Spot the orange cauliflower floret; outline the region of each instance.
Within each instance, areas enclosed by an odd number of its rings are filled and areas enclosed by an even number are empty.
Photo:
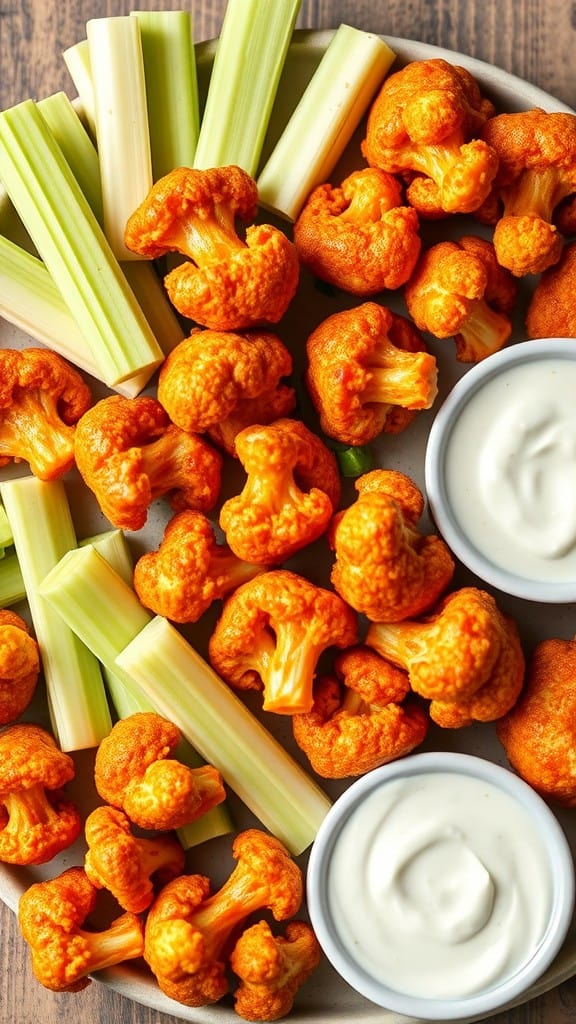
[[[576,291],[576,241],[565,245],[559,262],[544,271],[537,283],[530,300],[526,316],[526,324],[528,337],[533,339],[551,337],[576,337],[576,305],[574,298]]]
[[[248,476],[241,492],[225,501],[221,509],[219,523],[233,552],[244,561],[260,564],[276,564],[284,561],[323,534],[340,499],[340,479],[335,454],[299,420],[284,418],[267,425],[254,425],[243,430],[236,436],[236,453]]]
[[[311,193],[294,226],[294,241],[302,263],[319,278],[354,295],[369,296],[386,289],[396,289],[408,281],[420,252],[419,221],[415,210],[403,205],[400,181],[375,166],[354,171],[338,187],[328,183],[320,185]]]
[[[95,495],[103,513],[115,527],[137,531],[145,525],[150,504],[157,498],[167,494],[173,508],[178,511],[187,507],[208,512],[214,505],[220,492],[222,456],[201,438],[172,424],[162,405],[154,397],[142,396],[130,399],[117,394],[98,401],[81,419],[76,429],[75,450],[77,467],[84,481]]]
[[[303,921],[292,921],[286,926],[285,935],[274,936],[267,921],[263,920],[246,929],[237,941],[230,958],[231,967],[241,981],[234,994],[234,1009],[239,1016],[250,1021],[274,1021],[290,1013],[298,990],[321,962],[321,949],[311,926]]]
[[[88,848],[85,858],[84,868],[89,879],[96,888],[105,888],[112,894],[123,909],[135,913],[140,913],[149,907],[154,897],[153,878],[161,885],[182,873],[185,862],[184,851],[177,839],[164,835],[152,838],[136,837],[132,834],[129,820],[121,810],[107,806],[98,806],[88,816],[85,823],[85,835]]]
[[[297,744],[306,754],[315,772],[324,778],[344,778],[363,774],[379,766],[409,753],[425,739],[429,723],[428,715],[417,705],[404,702],[411,689],[406,673],[383,659],[375,652],[365,647],[351,647],[337,657],[334,664],[336,676],[327,675],[320,678],[314,688],[314,704],[310,713],[293,717],[293,732]]]
[[[174,169],[155,183],[145,199],[128,220],[125,231],[125,243],[132,251],[151,258],[157,258],[173,250],[189,258],[167,274],[164,283],[171,301],[178,311],[202,325],[217,330],[235,330],[267,322],[276,323],[282,318],[296,291],[299,275],[299,262],[295,246],[279,229],[267,224],[249,224],[243,240],[236,231],[236,219],[251,220],[256,216],[258,197],[256,182],[240,167],[228,166],[201,170],[184,167]]]
[[[38,645],[36,641],[30,634],[27,623],[15,612],[5,609],[0,609],[0,726],[15,721],[29,704],[34,694],[40,670],[40,661]]]
[[[313,681],[318,659],[323,651],[332,645],[343,648],[357,642],[357,617],[339,596],[288,570],[272,570],[239,587],[226,601],[209,643],[209,655],[213,666],[231,686],[240,689],[264,689],[264,710],[285,714],[293,714],[310,711],[313,703]]]
[[[91,391],[79,373],[57,354],[47,349],[29,348],[18,350],[4,348],[0,350],[0,467],[7,465],[11,460],[27,462],[33,474],[43,480],[57,479],[73,466],[75,425],[92,403]]]
[[[510,273],[498,264],[493,244],[479,237],[464,236],[458,242],[446,241],[439,242],[423,253],[412,276],[405,289],[405,298],[408,310],[418,328],[440,338],[454,337],[458,360],[465,362],[477,362],[502,348],[509,339],[512,329],[510,317],[516,299],[517,289],[516,283]]]
[[[477,82],[465,68],[451,65],[442,59],[428,59],[409,63],[386,79],[369,112],[362,152],[368,163],[391,173],[415,172],[418,176],[408,192],[409,202],[422,214],[436,216],[442,213],[469,213],[478,208],[487,197],[498,166],[498,158],[493,148],[478,137],[483,124],[495,112],[492,104],[481,95]]]
[[[539,273],[558,262],[562,249],[562,238],[553,222],[555,209],[565,198],[576,191],[576,114],[546,111],[536,108],[522,112],[500,114],[490,119],[482,129],[482,137],[499,155],[499,170],[493,185],[501,206],[494,230],[494,244],[498,261],[517,277]]]
[[[198,818],[224,800],[226,795],[219,772],[210,765],[191,768],[171,757],[181,739],[180,731],[173,724],[154,712],[137,712],[117,722],[108,735],[101,742],[96,752],[94,775],[96,788],[100,797],[108,803],[123,810],[130,820],[142,828],[166,831],[178,828]]]
[[[412,422],[417,410],[431,408],[437,394],[437,367],[435,357],[427,352],[423,340],[409,320],[372,301],[356,307],[333,314],[319,324],[307,339],[307,357],[306,384],[325,435],[345,444],[364,445],[383,432],[397,433],[404,429]]]
[[[72,867],[57,877],[32,884],[19,899],[18,918],[23,935],[31,950],[33,971],[38,981],[48,989],[59,992],[78,992],[90,983],[89,974],[141,956],[143,951],[143,928],[140,920],[135,914],[125,913],[115,919],[105,930],[97,932],[82,928],[86,919],[96,906],[97,891],[81,867]]]
[[[388,470],[373,470],[356,480],[358,496],[355,502],[336,516],[330,530],[330,541],[336,556],[331,575],[333,586],[347,603],[373,621],[397,621],[421,614],[436,602],[449,585],[454,571],[454,560],[444,541],[436,534],[422,535],[416,527],[424,511],[424,497],[412,480],[400,472]]]
[[[166,884],[152,905],[146,922],[144,956],[164,993],[185,1005],[200,1006],[218,1001],[229,989],[226,974],[225,947],[234,931],[251,913],[268,908],[276,920],[283,920],[294,915],[300,908],[303,892],[301,871],[282,844],[275,838],[256,829],[249,829],[238,834],[233,845],[233,855],[237,861],[236,867],[219,890],[210,896],[210,879],[199,875],[184,875]]]
[[[184,430],[207,434],[231,454],[235,454],[234,435],[244,428],[256,423],[266,423],[289,414],[294,409],[296,401],[294,389],[280,382],[292,372],[292,357],[277,335],[259,330],[242,334],[220,331],[196,330],[169,353],[159,373],[157,396],[173,422]]]
[[[465,587],[446,596],[431,613],[418,621],[412,620],[393,624],[376,622],[370,626],[365,642],[385,658],[407,671],[412,689],[430,701],[430,717],[439,725],[446,728],[459,728],[477,721],[493,721],[504,715],[518,699],[524,681],[525,661],[514,621],[500,611],[493,597],[488,593],[473,587]]]
[[[74,843],[81,830],[81,817],[74,804],[62,796],[61,788],[75,776],[74,762],[70,756],[59,750],[52,736],[40,727],[27,722],[10,726],[0,733],[0,861],[18,865],[43,864]]]
[[[576,807],[576,766],[574,755],[576,744],[576,640],[551,638],[537,644],[528,661],[525,686],[516,704],[497,724],[497,733],[511,765],[517,773],[545,798],[551,798],[568,807]]]
[[[214,601],[223,597],[236,587],[264,571],[266,566],[246,562],[238,558],[226,544],[218,544],[210,521],[203,514],[192,511],[184,511],[173,517],[167,524],[162,541],[157,551],[147,552],[138,559],[134,569],[133,584],[140,601],[154,612],[176,622],[196,622]]]

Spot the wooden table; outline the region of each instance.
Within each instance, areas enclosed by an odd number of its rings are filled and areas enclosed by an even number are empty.
[[[461,51],[498,65],[541,87],[570,105],[576,104],[576,7],[568,0],[303,0],[298,26],[308,28],[334,28],[342,21],[380,33],[415,39]],[[61,87],[70,92],[71,84],[61,57],[62,50],[83,37],[86,19],[112,14],[125,14],[138,5],[125,0],[31,0],[24,4],[3,0],[0,5],[0,107],[5,107],[27,97],[40,98]],[[88,1024],[173,1024],[175,1018],[135,1005],[96,982],[79,995],[56,995],[41,988],[30,971],[28,952],[11,913],[2,903],[0,907],[0,1024],[75,1024],[79,1019]],[[576,1019],[576,979],[526,1005],[493,1018],[491,1024],[572,1024]],[[218,35],[226,0],[190,0],[197,41]],[[159,9],[180,7],[176,0],[143,0],[139,8]]]

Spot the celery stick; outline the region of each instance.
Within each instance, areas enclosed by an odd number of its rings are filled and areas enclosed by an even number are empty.
[[[224,779],[260,821],[286,843],[293,853],[301,853],[313,840],[317,830],[331,803],[324,793],[167,620],[150,617],[137,600],[135,593],[92,546],[68,552],[45,578],[40,589],[43,597],[101,658],[108,665],[113,648],[119,649],[114,661],[116,671],[144,694],[162,715],[174,722],[204,759],[219,769]]]
[[[301,0],[276,0],[264,3],[260,0],[229,0],[226,10],[216,51],[194,162],[196,168],[237,164],[252,176],[256,175],[273,105]]]
[[[26,593],[24,583],[17,555],[14,551],[5,551],[4,556],[0,561],[0,608],[5,608],[17,603],[26,599]]]
[[[63,58],[76,89],[91,136],[96,137],[95,103],[90,62],[89,44],[86,38],[63,51]]]
[[[39,645],[53,730],[61,749],[68,751],[96,747],[111,729],[111,719],[100,669],[95,657],[39,594],[39,586],[44,577],[68,550],[76,546],[76,538],[67,496],[62,480],[47,482],[29,476],[0,482],[0,492],[10,523],[37,640]]]
[[[307,197],[314,187],[328,179],[395,58],[389,46],[378,36],[341,24],[334,34],[315,72],[257,180],[261,205],[292,222],[296,219]]]
[[[0,175],[41,256],[77,322],[106,383],[113,386],[141,372],[149,371],[150,376],[163,359],[163,353],[146,320],[71,170],[34,101],[26,101],[0,113]]]
[[[100,165],[105,233],[117,258],[127,260],[142,258],[124,245],[124,228],[129,217],[145,198],[153,183],[144,69],[139,22],[128,15],[90,19],[86,24],[95,107],[96,136]]]
[[[157,180],[176,167],[192,166],[199,133],[199,107],[192,19],[189,11],[132,11],[132,15],[137,17],[140,26],[145,78],[152,163],[153,179]]]
[[[2,505],[0,505],[0,547],[5,548],[11,546],[13,543],[13,537],[12,530],[6,511]]]

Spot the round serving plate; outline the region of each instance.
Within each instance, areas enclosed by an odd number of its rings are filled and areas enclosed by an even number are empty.
[[[573,111],[540,89],[477,59],[416,41],[384,37],[398,57],[393,70],[414,59],[441,58],[468,68],[499,112],[521,110],[537,106],[547,110]],[[353,1020],[361,1024],[406,1024],[406,1019],[374,1005],[352,991],[325,961],[298,994],[293,1015],[301,1024],[343,1024]],[[438,361],[440,393],[433,409],[420,414],[403,434],[383,436],[373,447],[378,465],[403,471],[424,488],[424,459],[428,432],[441,401],[468,367],[456,362],[454,342],[426,338]],[[238,1024],[231,997],[209,1007],[189,1008],[164,996],[143,962],[135,961],[98,973],[97,979],[127,997],[151,1009],[200,1024]],[[280,86],[262,158],[270,151],[332,38],[333,31],[295,31]],[[296,376],[302,373],[306,337],[319,322],[337,310],[359,304],[359,300],[321,287],[303,271],[300,289],[277,331],[294,355]],[[527,654],[537,641],[554,636],[569,638],[576,633],[576,606],[537,606],[493,591],[501,609],[516,618]],[[492,725],[479,725],[456,731],[441,730],[433,725],[421,750],[458,750],[506,765],[506,760]],[[43,867],[18,868],[0,864],[0,898],[14,910],[25,887],[42,878],[51,877],[84,859],[81,842]],[[188,852],[187,870],[209,875],[217,887],[232,869],[231,837],[222,837]],[[74,470],[65,479],[79,539],[108,527]],[[523,997],[525,1001],[563,982],[576,973],[576,929],[573,925],[563,950],[547,973]],[[145,549],[157,547],[171,511],[164,502],[156,502],[144,529],[128,537],[135,557]],[[93,752],[75,754],[77,774],[68,790],[83,812],[89,811],[96,799],[92,783]],[[329,573],[329,552],[323,540],[307,548],[289,566],[324,585]],[[423,241],[485,231],[470,218],[448,219],[422,226]],[[263,715],[256,694],[248,695],[251,707],[302,764],[309,768],[303,753],[293,744],[290,724],[283,716]],[[205,95],[217,42],[198,43],[196,50],[201,101]],[[331,177],[336,182],[363,163],[360,152],[361,125]],[[213,608],[194,626],[184,631],[203,654],[219,609]],[[521,283],[512,343],[523,340],[524,309],[533,281]],[[0,324],[0,346],[24,347],[32,341],[2,320]],[[259,825],[232,793],[228,798],[238,830]],[[25,717],[48,725],[48,713],[41,686]],[[569,812],[555,809],[575,852],[576,826]],[[400,294],[387,292],[378,298],[396,312],[406,313]],[[453,586],[473,584],[490,590],[463,568],[458,567]],[[347,782],[323,783],[323,788],[335,799],[347,786]],[[21,465],[0,471],[0,479],[28,471]],[[342,504],[354,499],[353,482],[347,481]],[[94,384],[94,397],[102,395],[101,386]],[[433,528],[429,518],[421,528]],[[306,854],[299,861],[305,870]]]

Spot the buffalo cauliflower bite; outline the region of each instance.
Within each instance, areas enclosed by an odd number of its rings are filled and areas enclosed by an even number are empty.
[[[237,232],[236,220],[252,221],[257,213],[258,195],[256,182],[240,167],[232,166],[201,169],[177,167],[155,183],[145,199],[128,220],[125,231],[125,243],[130,250],[150,258],[157,258],[169,252],[177,252],[188,258],[165,276],[164,281],[170,300],[179,312],[200,324],[216,330],[234,330],[255,326],[263,322],[276,323],[282,318],[296,291],[299,277],[299,261],[294,245],[281,230],[267,224],[249,224],[243,240]]]
[[[0,726],[15,721],[27,707],[34,694],[40,670],[40,660],[38,644],[30,634],[27,623],[15,612],[5,609],[0,609]]]
[[[537,644],[528,661],[525,685],[516,705],[497,723],[497,734],[512,768],[541,795],[568,807],[576,807],[576,766],[574,755],[576,740],[576,639],[549,638]]]
[[[280,382],[292,373],[292,357],[280,339],[272,333],[256,330],[242,334],[222,331],[196,330],[169,353],[159,373],[157,396],[173,423],[189,432],[207,433],[231,454],[235,452],[233,437],[231,444],[224,440],[250,424],[267,422],[287,415],[294,409],[296,400],[294,389]],[[267,408],[269,412],[266,419],[261,418]]]
[[[409,63],[386,79],[369,112],[365,139],[362,144],[362,153],[369,164],[394,174],[415,173],[426,180],[408,194],[409,201],[422,215],[444,213],[469,213],[478,208],[488,195],[498,167],[497,152],[486,142],[478,137],[483,124],[495,112],[492,104],[481,95],[477,82],[465,68],[451,65],[442,59],[428,59]]]
[[[236,436],[236,453],[248,476],[240,493],[231,497],[222,504],[219,521],[231,550],[240,558],[251,563],[272,565],[283,562],[324,533],[340,498],[340,480],[336,455],[299,420],[284,418],[267,425],[258,424],[244,429]]]
[[[85,823],[85,836],[88,849],[85,856],[84,869],[91,883],[98,889],[104,888],[110,892],[124,910],[138,914],[147,909],[154,899],[154,881],[161,885],[183,873],[185,862],[185,855],[182,847],[176,838],[163,835],[152,838],[134,836],[127,816],[119,809],[103,805],[95,808],[88,816]]]
[[[347,649],[336,658],[334,663],[335,675],[320,676],[314,688],[314,705],[308,714],[294,716],[292,720],[294,737],[299,747],[304,751],[316,773],[325,778],[344,778],[361,775],[379,766],[409,753],[425,739],[430,721],[424,710],[414,703],[405,702],[410,686],[406,673],[383,659],[374,650],[358,646]]]
[[[432,246],[423,253],[410,280],[404,289],[407,308],[417,327],[439,338],[455,337],[457,359],[463,362],[478,362],[503,347],[511,336],[512,326],[510,318],[517,296],[517,285],[511,274],[498,264],[493,244],[479,237],[465,235],[458,242],[445,240]]]
[[[321,588],[291,571],[279,569],[270,571],[241,586],[225,601],[223,609],[209,642],[209,657],[214,668],[233,688],[264,690],[264,710],[285,714],[296,714],[310,711],[313,704],[313,683],[318,659],[324,650],[332,646],[343,648],[356,642],[358,626],[355,614],[337,594]]]
[[[78,992],[90,984],[89,974],[141,956],[143,951],[143,926],[138,916],[127,912],[114,919],[104,931],[92,931],[82,926],[97,904],[97,891],[81,867],[71,867],[57,877],[32,884],[19,899],[18,918],[22,933],[30,948],[33,971],[38,981],[48,989],[58,992]]]
[[[267,921],[262,920],[243,931],[230,956],[231,967],[240,982],[234,993],[234,1009],[239,1016],[250,1021],[274,1021],[290,1013],[298,990],[321,962],[321,948],[311,926],[303,921],[292,921],[288,923],[284,935],[274,935]]]
[[[130,399],[117,394],[100,400],[81,418],[76,429],[75,452],[77,467],[85,483],[93,492],[104,515],[118,528],[136,531],[146,524],[150,503],[166,494],[174,511],[180,511],[186,507],[208,512],[214,505],[220,492],[222,456],[202,438],[181,429],[171,422],[163,406],[152,396],[140,396]]]
[[[0,467],[7,465],[11,460],[27,462],[32,473],[40,479],[47,481],[59,478],[74,465],[74,426],[91,404],[92,398],[90,389],[79,373],[57,354],[47,349],[29,348],[18,350],[3,347],[0,351]]]
[[[318,325],[307,340],[307,355],[306,384],[324,434],[340,442],[356,446],[366,444],[383,432],[398,433],[412,422],[417,410],[431,408],[437,394],[437,365],[434,356],[427,351],[423,339],[409,320],[374,302],[368,302],[354,308],[333,314]]]
[[[74,760],[58,748],[52,736],[42,728],[30,723],[20,723],[10,726],[0,733],[0,861],[18,865],[44,864],[74,843],[81,830],[81,817],[74,803],[63,796],[62,789],[75,775]]]
[[[525,660],[514,621],[500,611],[494,599],[488,592],[472,587],[465,587],[445,596],[432,612],[419,620],[407,620],[397,623],[372,623],[369,628],[365,642],[383,657],[407,671],[412,690],[431,701],[429,709],[430,717],[443,728],[458,728],[469,725],[474,721],[493,721],[503,716],[516,703],[524,682]]]
[[[168,883],[161,891],[150,908],[146,922],[144,956],[164,993],[185,1005],[200,1006],[218,1001],[228,990],[225,947],[234,932],[251,913],[267,908],[276,920],[283,920],[297,914],[304,894],[300,869],[277,839],[256,829],[249,829],[236,835],[233,846],[233,855],[238,863],[220,889],[211,895],[209,878],[199,875],[183,875]]]
[[[266,566],[246,562],[238,558],[226,544],[218,544],[211,522],[202,514],[192,511],[184,511],[176,515],[168,522],[159,549],[143,554],[135,564],[133,578],[134,588],[142,604],[156,613],[178,623],[196,622],[214,601],[222,598],[238,586],[266,570]]]
[[[335,555],[331,576],[333,586],[347,603],[373,621],[397,621],[418,615],[434,605],[451,582],[455,566],[451,553],[444,541],[436,534],[425,535],[418,531],[417,524],[424,511],[424,499],[420,490],[410,478],[397,471],[377,469],[363,475],[356,482],[357,500],[335,517],[329,532],[329,539]]]
[[[559,261],[563,240],[553,220],[556,207],[567,197],[576,191],[576,114],[546,111],[536,108],[522,112],[498,114],[483,126],[482,137],[498,154],[500,168],[492,186],[501,206],[495,226],[493,239],[498,262],[517,277],[539,273]]]
[[[360,296],[371,296],[385,289],[396,289],[408,281],[420,252],[419,221],[415,210],[402,204],[401,182],[385,171],[374,167],[354,171],[337,186],[326,183],[319,186],[311,193],[294,226],[294,240],[301,262],[316,276],[349,293]]]
[[[565,245],[560,260],[556,264],[544,271],[537,282],[528,305],[526,316],[526,324],[528,337],[533,339],[551,337],[576,337],[576,305],[573,298],[576,293],[576,241]]]
[[[101,741],[96,753],[94,775],[97,792],[104,801],[122,810],[132,822],[144,829],[167,831],[179,828],[200,817],[225,799],[225,790],[219,773],[211,764],[192,769],[172,757],[181,738],[178,728],[155,712],[137,712],[115,723],[110,733]]]

